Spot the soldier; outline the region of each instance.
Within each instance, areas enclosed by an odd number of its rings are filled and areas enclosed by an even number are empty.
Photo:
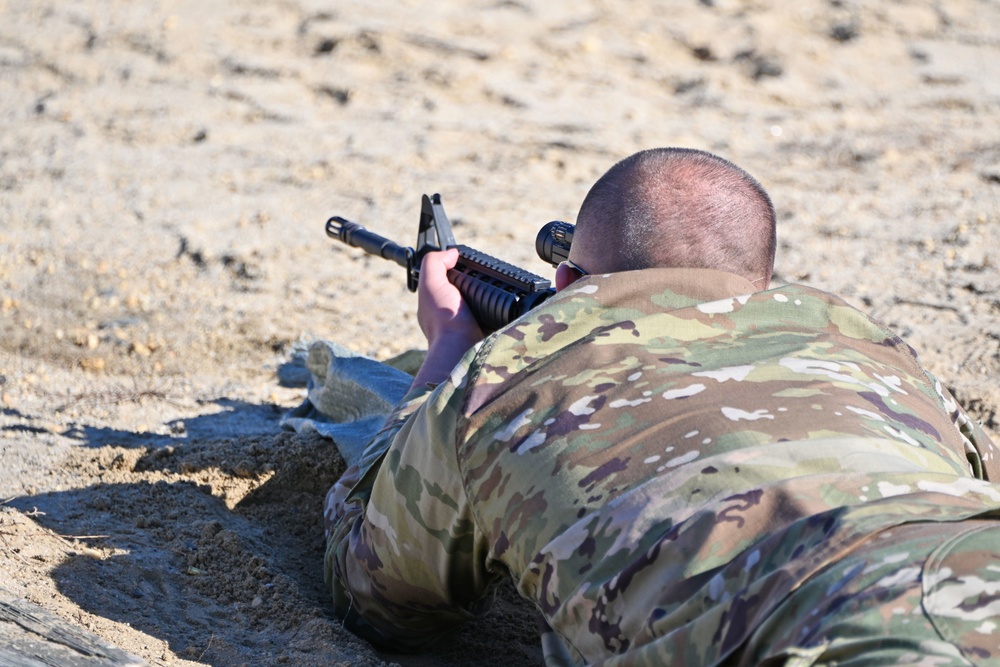
[[[454,250],[428,255],[421,271],[419,321],[429,343],[428,357],[408,392],[364,454],[328,494],[326,574],[338,609],[354,632],[393,649],[420,648],[488,608],[490,586],[506,576],[536,606],[551,630],[542,638],[547,664],[668,665],[1000,665],[1000,485],[1000,467],[994,445],[898,337],[833,295],[796,284],[769,289],[775,246],[774,208],[760,184],[740,168],[712,154],[685,149],[657,149],[638,153],[617,164],[594,185],[579,211],[570,260],[556,270],[557,296],[485,340],[445,272],[457,260]]]

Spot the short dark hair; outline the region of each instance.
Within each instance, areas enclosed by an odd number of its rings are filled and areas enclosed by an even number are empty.
[[[605,270],[621,270],[660,267],[712,268],[738,274],[756,282],[763,277],[765,286],[772,275],[776,241],[775,211],[770,197],[758,181],[739,166],[709,152],[684,148],[657,148],[639,152],[617,163],[595,183],[582,204],[578,220],[585,235],[591,232],[614,251]]]

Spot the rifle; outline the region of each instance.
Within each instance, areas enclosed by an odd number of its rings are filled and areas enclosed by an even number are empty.
[[[549,280],[467,246],[457,244],[439,194],[429,197],[423,194],[416,248],[404,247],[340,216],[333,216],[326,221],[326,234],[348,245],[391,261],[406,269],[408,289],[413,293],[418,287],[421,263],[426,252],[456,247],[459,252],[458,264],[448,272],[449,281],[455,285],[470,308],[483,332],[488,334],[510,323],[554,294]],[[536,238],[536,251],[543,260],[556,266],[568,256],[574,228],[571,224],[555,221],[544,226]]]

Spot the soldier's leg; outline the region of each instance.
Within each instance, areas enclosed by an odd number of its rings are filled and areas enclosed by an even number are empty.
[[[1000,665],[1000,522],[994,521],[969,522],[970,530],[954,538],[935,551],[924,567],[923,586],[923,608],[941,637],[959,647],[965,656],[975,665]]]
[[[796,667],[880,667],[884,665],[908,665],[932,667],[1000,666],[1000,522],[984,520],[959,523],[929,523],[901,526],[872,537],[871,541],[810,579],[789,597],[751,638],[741,664]]]

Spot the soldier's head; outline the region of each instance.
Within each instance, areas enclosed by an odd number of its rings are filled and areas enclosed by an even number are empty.
[[[616,164],[596,182],[584,200],[577,218],[570,259],[590,273],[603,273],[657,267],[682,268],[710,268],[742,275],[759,289],[767,288],[772,274],[776,241],[774,208],[768,195],[758,181],[738,166],[708,152],[679,148],[659,148],[639,152]],[[562,283],[566,283],[567,267],[563,271]]]

